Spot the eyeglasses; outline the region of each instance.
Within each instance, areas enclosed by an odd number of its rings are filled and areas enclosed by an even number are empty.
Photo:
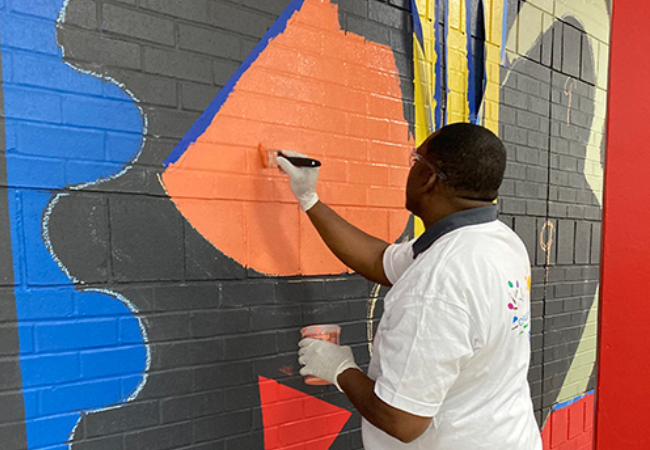
[[[421,162],[428,166],[432,172],[438,176],[441,180],[445,180],[447,178],[446,175],[441,172],[429,161],[422,155],[413,150],[410,156],[410,166],[413,167],[417,162]]]

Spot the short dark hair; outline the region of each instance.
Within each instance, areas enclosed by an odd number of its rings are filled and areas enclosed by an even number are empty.
[[[444,182],[462,196],[482,200],[493,200],[497,198],[499,188],[503,180],[506,164],[506,150],[501,140],[491,131],[481,126],[468,123],[456,123],[445,126],[434,133],[424,142],[426,156],[446,177]]]

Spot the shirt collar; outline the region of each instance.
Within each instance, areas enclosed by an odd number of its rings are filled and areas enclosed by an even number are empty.
[[[497,219],[497,211],[498,209],[496,205],[492,205],[484,207],[473,208],[454,213],[440,220],[430,227],[414,242],[413,246],[414,260],[420,254],[429,248],[437,240],[444,235],[461,227],[485,223],[493,221]]]

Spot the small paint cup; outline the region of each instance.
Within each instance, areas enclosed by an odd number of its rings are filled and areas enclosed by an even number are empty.
[[[341,328],[340,326],[331,324],[325,324],[321,325],[313,325],[307,326],[301,329],[301,334],[302,338],[307,338],[323,340],[339,345]],[[305,383],[311,385],[330,385],[331,383],[325,380],[307,374],[304,379]]]

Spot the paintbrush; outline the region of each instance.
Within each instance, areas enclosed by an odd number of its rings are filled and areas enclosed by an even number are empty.
[[[278,167],[277,160],[278,157],[282,157],[288,160],[293,165],[297,167],[317,167],[321,166],[321,162],[315,159],[306,157],[290,156],[284,154],[281,150],[273,149],[268,149],[260,143],[258,146],[258,151],[262,160],[263,167],[273,168]]]

